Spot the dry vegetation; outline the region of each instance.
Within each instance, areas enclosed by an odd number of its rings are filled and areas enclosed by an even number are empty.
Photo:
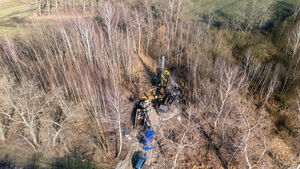
[[[102,2],[92,7],[91,17],[83,17],[77,14],[67,19],[59,18],[48,25],[33,25],[30,31],[23,31],[17,38],[5,37],[0,49],[0,151],[5,157],[0,156],[0,167],[2,162],[9,166],[25,166],[15,154],[21,151],[26,151],[26,158],[33,154],[40,154],[40,160],[47,156],[47,168],[63,167],[68,168],[94,168],[94,165],[84,163],[88,161],[102,167],[115,167],[119,160],[124,157],[130,144],[123,138],[122,123],[126,124],[128,128],[132,128],[130,118],[135,100],[151,87],[151,83],[156,76],[156,68],[163,54],[167,59],[167,66],[176,77],[184,91],[181,97],[182,110],[161,120],[156,132],[156,158],[150,167],[154,168],[294,168],[299,164],[300,146],[300,96],[298,88],[299,81],[300,37],[299,8],[295,8],[294,15],[281,22],[274,22],[274,27],[266,27],[273,15],[271,5],[260,1],[240,4],[242,10],[237,12],[237,19],[229,21],[226,28],[214,28],[214,14],[208,15],[202,19],[186,19],[191,4],[183,0],[170,0],[168,1],[144,1]],[[54,159],[63,160],[67,156],[69,165],[58,164]],[[82,163],[72,163],[72,158],[79,159]],[[264,7],[258,9],[256,5]]]

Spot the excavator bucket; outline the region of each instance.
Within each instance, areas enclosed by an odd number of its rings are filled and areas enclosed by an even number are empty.
[[[146,128],[150,126],[151,124],[149,120],[148,114],[149,112],[149,108],[148,110],[149,104],[150,104],[148,100],[144,101],[141,101],[139,105],[139,109],[138,107],[135,114],[134,125],[133,127],[136,128],[138,125],[144,127],[142,128]]]

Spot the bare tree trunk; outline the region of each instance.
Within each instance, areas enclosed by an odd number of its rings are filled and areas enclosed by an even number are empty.
[[[33,127],[29,127],[31,137],[35,146],[38,144],[37,139],[37,137],[35,131]]]
[[[5,134],[4,133],[2,124],[0,124],[0,140],[5,141]]]
[[[140,54],[141,45],[141,41],[142,31],[141,29],[143,28],[141,28],[142,20],[139,15],[137,11],[135,11],[136,15],[136,20],[138,32],[138,54]]]
[[[173,13],[174,9],[174,0],[168,0],[168,3],[170,11],[169,16],[170,14],[170,21],[174,20],[173,19],[173,15],[174,11]]]
[[[147,21],[148,25],[147,32],[147,39],[146,48],[145,50],[148,55],[149,51],[148,53],[149,49],[148,51],[149,47],[151,38],[152,40],[153,29],[153,25],[152,12],[150,8],[150,5],[147,4],[146,8],[147,10]]]
[[[182,149],[182,147],[179,147],[176,152],[173,163],[173,165],[172,169],[175,169],[177,164],[177,161],[179,153],[181,153]]]
[[[264,107],[268,100],[273,94],[275,90],[278,85],[278,74],[276,70],[271,80],[268,85],[266,94],[265,95],[265,100],[262,106],[263,107]]]
[[[83,0],[83,10],[85,13],[86,9],[86,0]]]
[[[42,3],[41,5],[41,0],[36,0],[37,6],[37,12],[40,17],[41,14],[41,7]]]
[[[36,151],[36,149],[35,145],[24,136],[20,134],[21,137],[28,143],[29,143],[29,145],[34,149],[32,150]]]
[[[58,14],[58,9],[59,11],[58,7],[59,9],[59,0],[56,0],[56,5],[55,3],[56,9],[56,14]]]
[[[42,4],[41,0],[39,0],[39,15],[43,14],[42,13]]]
[[[72,7],[74,11],[75,9],[75,0],[72,0]]]
[[[64,128],[59,128],[61,129],[58,129],[53,138],[53,139],[52,143],[54,148],[56,145],[56,141],[59,134],[62,130]]]
[[[252,166],[249,160],[247,148],[247,146],[246,144],[244,148],[245,154],[245,158],[249,169],[252,169]]]
[[[48,13],[50,16],[51,12],[51,0],[47,0],[48,9]]]
[[[119,119],[118,124],[119,138],[119,150],[117,156],[118,157],[119,157],[122,151],[122,147],[123,143],[122,134],[121,122]]]
[[[173,165],[172,169],[175,169],[177,164],[177,161],[178,157],[184,148],[183,141],[185,137],[186,133],[187,132],[185,132],[181,139],[180,145],[178,145],[178,148],[177,148],[173,163]]]
[[[132,81],[132,58],[130,46],[131,46],[130,34],[129,30],[129,26],[126,26],[126,44],[127,48],[128,64],[129,80],[131,84]],[[124,7],[123,9],[124,17],[126,21],[130,22],[130,20],[128,16],[127,11]]]
[[[64,0],[64,4],[65,12],[67,12],[68,8],[68,1],[66,0]]]
[[[176,17],[175,30],[175,34],[177,32],[179,19],[180,13],[180,9],[181,11],[180,7],[181,9],[182,0],[178,0],[178,4]]]

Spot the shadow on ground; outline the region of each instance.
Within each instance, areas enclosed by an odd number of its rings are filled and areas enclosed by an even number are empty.
[[[26,160],[25,164],[20,164],[15,161],[15,159],[10,159],[7,155],[3,158],[5,159],[0,159],[0,168],[3,169],[13,169],[17,168],[28,169],[84,169],[97,169],[100,168],[93,164],[88,161],[84,160],[82,160],[78,155],[74,154],[69,155],[62,158],[57,158],[50,160],[46,159],[40,154],[36,153]]]

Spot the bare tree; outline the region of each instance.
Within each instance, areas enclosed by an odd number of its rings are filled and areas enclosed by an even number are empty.
[[[118,82],[116,80],[118,79],[115,79],[113,83],[113,87],[112,90],[107,92],[107,97],[110,109],[109,115],[102,120],[105,122],[112,123],[117,128],[119,137],[119,148],[118,152],[117,157],[119,157],[122,151],[123,143],[122,128],[121,124],[122,116],[126,111],[127,106],[124,101],[124,97],[123,99],[121,96],[120,86],[118,86]]]
[[[293,16],[293,21],[294,23],[299,15],[300,11],[299,1],[298,4],[294,6],[294,7],[293,11],[294,9]]]
[[[174,10],[175,6],[174,8],[175,5],[174,0],[168,0],[168,6],[169,10],[170,20],[174,19],[173,18]]]
[[[110,50],[112,50],[111,53],[113,53],[113,32],[115,23],[117,23],[119,19],[118,17],[115,19],[113,18],[115,14],[114,6],[110,3],[109,2],[105,2],[102,6],[102,8],[100,12],[101,16],[103,20],[103,22],[105,26],[105,30],[107,34],[109,42]]]
[[[177,9],[176,19],[175,28],[174,32],[177,32],[179,21],[180,13],[182,9],[181,9],[183,1],[182,0],[178,0]]]
[[[126,28],[126,45],[127,49],[126,53],[128,56],[128,61],[125,69],[127,68],[126,72],[128,72],[129,76],[129,80],[131,84],[132,81],[132,59],[133,53],[131,49],[130,49],[132,45],[131,34],[131,30],[130,32],[131,27],[130,26],[132,22],[132,21],[129,15],[130,15],[129,11],[124,7],[122,8],[123,12],[123,16],[126,23],[127,23]]]
[[[267,89],[265,95],[265,100],[262,107],[264,107],[264,106],[272,95],[273,95],[275,90],[278,86],[279,84],[278,79],[278,75],[277,71],[275,71],[272,78],[269,83],[267,87]]]
[[[298,50],[300,43],[300,24],[298,23],[292,31],[290,36],[289,37],[288,42],[289,42],[288,44],[291,48],[291,52],[290,52],[292,60],[295,57],[298,51]],[[297,57],[297,62],[296,62],[298,65],[299,61],[300,56],[298,59]]]
[[[188,139],[188,135],[191,134],[192,131],[196,129],[197,126],[194,125],[192,121],[193,121],[194,116],[194,112],[196,112],[196,110],[192,108],[190,108],[187,112],[186,119],[188,121],[183,122],[182,123],[181,118],[178,118],[179,116],[177,118],[178,121],[184,129],[183,133],[180,133],[180,140],[179,142],[174,144],[175,152],[176,152],[172,163],[172,169],[175,169],[177,165],[177,161],[180,154],[181,155],[184,149],[188,147],[193,147],[194,145],[194,143],[189,141]]]
[[[7,119],[11,121],[15,124],[21,124],[24,126],[25,134],[20,131],[19,135],[31,145],[35,151],[39,146],[38,139],[38,132],[39,124],[42,118],[43,113],[47,113],[49,109],[49,104],[54,100],[55,96],[48,98],[44,92],[37,92],[39,91],[34,83],[30,82],[23,82],[23,87],[17,90],[12,87],[14,86],[5,86],[0,89],[5,92],[7,97],[3,98],[2,95],[0,98],[5,105],[7,109],[0,109],[0,114],[4,115]],[[13,109],[13,111],[8,111],[9,109]],[[27,133],[29,136],[28,138]]]
[[[153,34],[153,29],[154,31],[153,25],[153,21],[152,12],[150,8],[150,6],[147,2],[146,0],[147,5],[146,3],[147,16],[147,20],[146,18],[148,25],[146,26],[147,32],[147,39],[145,53],[148,53],[150,42],[152,40]]]
[[[272,14],[271,6],[272,4],[270,2],[255,0],[251,1],[245,1],[241,2],[233,17],[233,26],[239,30],[244,31],[250,33],[255,29],[259,29],[271,18]]]
[[[178,168],[178,160],[183,158],[186,148],[190,148],[192,149],[196,147],[197,141],[193,139],[197,130],[198,125],[195,121],[195,117],[198,112],[191,104],[184,113],[176,113],[163,120],[165,122],[155,125],[157,133],[156,132],[157,141],[160,145],[158,154],[154,154],[153,156],[159,156],[157,157],[161,162],[154,167],[159,168],[171,168],[173,169]],[[170,159],[168,159],[164,156],[169,153],[173,157]],[[172,123],[173,128],[168,128]]]
[[[142,30],[143,16],[140,15],[137,11],[136,9],[135,12],[135,16],[136,26],[138,30],[138,54],[140,54],[141,46],[142,34]]]
[[[242,123],[238,123],[239,119],[234,125],[236,125],[242,133],[242,135],[237,136],[238,141],[238,145],[235,145],[236,149],[234,153],[232,154],[228,164],[231,163],[232,158],[236,158],[241,161],[244,157],[245,165],[249,168],[262,167],[264,164],[263,160],[264,156],[268,150],[267,141],[265,136],[263,136],[264,128],[269,124],[265,120],[263,115],[260,115],[257,120],[256,118],[256,123],[253,123],[251,119],[254,117],[252,116],[251,118],[250,112],[247,107],[242,106],[238,108],[240,112],[240,113],[236,115],[237,119],[240,118]],[[253,149],[253,147],[261,147],[257,149]],[[243,166],[243,162],[240,162],[241,166]]]
[[[227,100],[231,94],[237,81],[239,74],[239,70],[237,67],[231,66],[224,62],[220,64],[216,64],[218,65],[218,71],[217,80],[219,85],[219,89],[220,99],[221,102],[216,114],[217,114],[216,121],[215,119],[214,125],[216,128],[219,119],[223,112],[224,111]]]
[[[82,105],[75,106],[74,104],[67,102],[65,98],[63,98],[62,93],[63,92],[60,92],[56,94],[55,103],[56,101],[58,105],[61,110],[60,114],[57,114],[55,117],[43,120],[44,123],[48,124],[47,128],[48,127],[53,126],[51,132],[50,130],[49,137],[51,138],[51,142],[53,147],[57,146],[57,142],[58,138],[61,138],[60,141],[62,143],[68,139],[66,139],[62,137],[61,136],[63,132],[69,129],[69,131],[72,127],[76,126],[76,121],[78,120],[85,119],[81,117],[85,115],[80,114],[83,110],[83,109]],[[66,135],[65,133],[65,137],[69,137]]]

